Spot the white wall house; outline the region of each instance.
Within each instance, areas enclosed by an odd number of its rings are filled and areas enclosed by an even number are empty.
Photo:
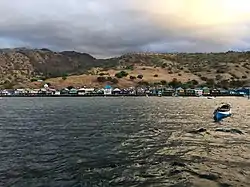
[[[16,89],[14,92],[15,95],[21,94],[25,94],[26,92],[26,90],[24,89]]]
[[[81,88],[79,89],[78,90],[78,95],[82,95],[94,93],[95,89],[93,88]]]
[[[121,92],[122,91],[118,88],[116,88],[112,91],[114,95],[115,94],[120,94]]]
[[[201,89],[195,89],[195,95],[200,96],[204,95],[203,94],[203,90]]]
[[[41,89],[32,89],[30,92],[30,94],[38,94],[40,90]]]
[[[54,93],[54,95],[61,95],[60,91],[56,90]]]
[[[6,90],[2,90],[1,93],[1,95],[11,95],[11,93],[10,92]]]

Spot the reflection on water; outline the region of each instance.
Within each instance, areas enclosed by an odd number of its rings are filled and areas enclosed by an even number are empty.
[[[0,113],[0,186],[210,186],[250,186],[250,149],[249,126],[250,117],[249,112],[250,108],[249,101],[244,98],[218,98],[211,100],[204,98],[188,98],[142,97],[140,98],[3,98],[0,102],[1,106]],[[213,123],[211,114],[216,106],[222,102],[231,102],[233,109],[233,117],[224,120],[222,125]],[[239,128],[244,134],[218,132],[214,130],[218,127]],[[206,132],[194,134],[188,133],[191,129],[205,128]]]

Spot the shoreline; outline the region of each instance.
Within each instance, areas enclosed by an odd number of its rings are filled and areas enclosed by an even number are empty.
[[[207,97],[215,97],[213,98],[220,97],[245,97],[242,95],[228,95],[230,94],[224,95],[205,95],[201,96],[189,95],[181,95],[177,96],[167,95],[160,95],[162,96],[156,95],[151,94],[153,95],[142,94],[138,95],[128,94],[116,94],[104,95],[96,94],[76,95],[58,95],[40,94],[37,94],[33,95],[0,95],[0,97],[35,97],[198,97],[196,98],[202,97],[200,98]]]

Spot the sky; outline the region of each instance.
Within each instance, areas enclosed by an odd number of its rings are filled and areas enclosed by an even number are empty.
[[[98,58],[116,56],[127,53],[134,52],[218,52],[232,50],[250,50],[250,0],[0,0],[0,48],[24,47],[35,48],[48,48],[56,51],[71,50],[88,53]]]

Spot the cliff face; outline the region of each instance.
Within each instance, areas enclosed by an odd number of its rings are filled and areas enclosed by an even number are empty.
[[[80,53],[72,51],[56,52],[51,51],[48,49],[36,49],[17,48],[13,49],[0,49],[0,85],[6,87],[22,83],[27,83],[34,79],[60,77],[67,75],[73,75],[88,74],[90,69],[99,67],[100,71],[95,74],[98,75],[103,71],[117,71],[126,70],[134,73],[148,74],[147,81],[151,81],[150,76],[167,81],[167,76],[173,79],[173,75],[188,81],[191,74],[199,82],[209,81],[220,82],[237,81],[248,82],[250,69],[250,52],[238,52],[216,53],[198,53],[158,54],[150,54],[146,53],[136,54],[128,54],[117,58],[107,59],[96,59],[90,55],[85,53]],[[139,71],[142,66],[151,67],[151,71],[147,73],[147,68],[143,71]],[[130,69],[134,69],[134,72]]]
[[[8,82],[14,83],[21,82],[26,82],[35,77],[56,77],[64,75],[62,74],[80,73],[84,73],[85,69],[92,67],[97,65],[96,59],[91,56],[87,54],[68,51],[59,53],[53,52],[47,49],[33,50],[26,49],[20,48],[22,49],[10,49],[0,50],[0,84],[4,84]]]

